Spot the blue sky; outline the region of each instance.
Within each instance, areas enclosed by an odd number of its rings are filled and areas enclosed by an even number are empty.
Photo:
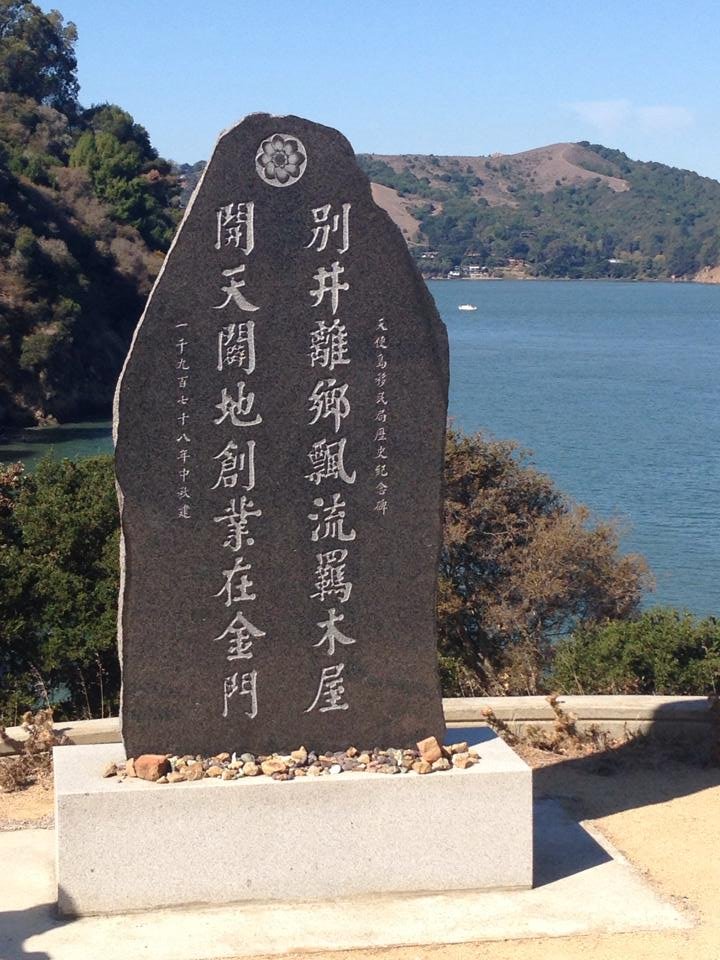
[[[462,154],[511,153],[559,141],[585,139],[622,149],[632,157],[684,167],[720,179],[719,4],[714,0],[628,0],[597,3],[550,0],[447,2],[440,0],[183,0],[53,0],[66,18],[75,22],[79,30],[78,56],[82,103],[116,101],[145,125],[161,155],[187,162],[207,158],[219,131],[249,112],[296,113],[340,128],[358,152]]]

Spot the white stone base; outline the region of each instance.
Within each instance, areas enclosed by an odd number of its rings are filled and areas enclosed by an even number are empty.
[[[476,745],[482,759],[472,768],[421,776],[413,773],[393,776],[362,773],[279,782],[264,778],[157,785],[134,779],[102,779],[101,771],[108,762],[125,759],[121,745],[66,746],[54,749],[56,813],[58,908],[63,916],[116,913],[195,904],[217,905],[246,901],[323,900],[372,894],[525,888],[532,886],[532,786],[530,769],[495,736]]]

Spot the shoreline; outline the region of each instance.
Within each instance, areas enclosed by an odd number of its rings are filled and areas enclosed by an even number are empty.
[[[694,278],[683,279],[659,278],[628,278],[594,277],[575,278],[565,277],[508,276],[494,277],[423,277],[424,282],[503,282],[512,281],[545,283],[549,282],[558,283],[621,283],[644,284],[696,285],[705,287],[720,286],[720,280],[701,280]]]

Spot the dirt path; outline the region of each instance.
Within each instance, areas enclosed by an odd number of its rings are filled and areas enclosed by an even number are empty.
[[[38,784],[34,784],[24,789],[12,793],[0,792],[0,830],[15,829],[26,827],[39,827],[50,826],[52,821],[54,800],[53,791]]]
[[[717,960],[720,955],[720,769],[695,766],[676,761],[642,761],[636,764],[629,758],[601,756],[555,763],[535,770],[535,795],[560,796],[576,816],[589,820],[622,851],[662,895],[700,919],[696,927],[687,931],[579,937],[329,953],[314,955],[326,960],[526,960],[546,960],[554,954],[566,960]],[[301,955],[291,954],[287,960],[296,960]]]

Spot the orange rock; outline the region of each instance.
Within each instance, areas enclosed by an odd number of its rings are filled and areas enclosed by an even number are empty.
[[[200,780],[205,777],[205,772],[202,763],[196,762],[197,763],[187,766],[184,771],[185,780],[192,782]]]
[[[432,765],[426,761],[422,760],[419,760],[412,764],[412,769],[417,773],[423,775],[429,774],[432,770]]]
[[[443,755],[442,749],[436,737],[432,736],[418,742],[417,746],[421,759],[431,764],[440,759]]]
[[[156,781],[170,772],[171,772],[171,764],[165,755],[146,754],[135,758],[134,763],[135,775],[143,780]]]
[[[287,772],[287,764],[279,758],[269,758],[261,763],[262,772],[267,776],[271,776],[276,773],[282,774]]]

